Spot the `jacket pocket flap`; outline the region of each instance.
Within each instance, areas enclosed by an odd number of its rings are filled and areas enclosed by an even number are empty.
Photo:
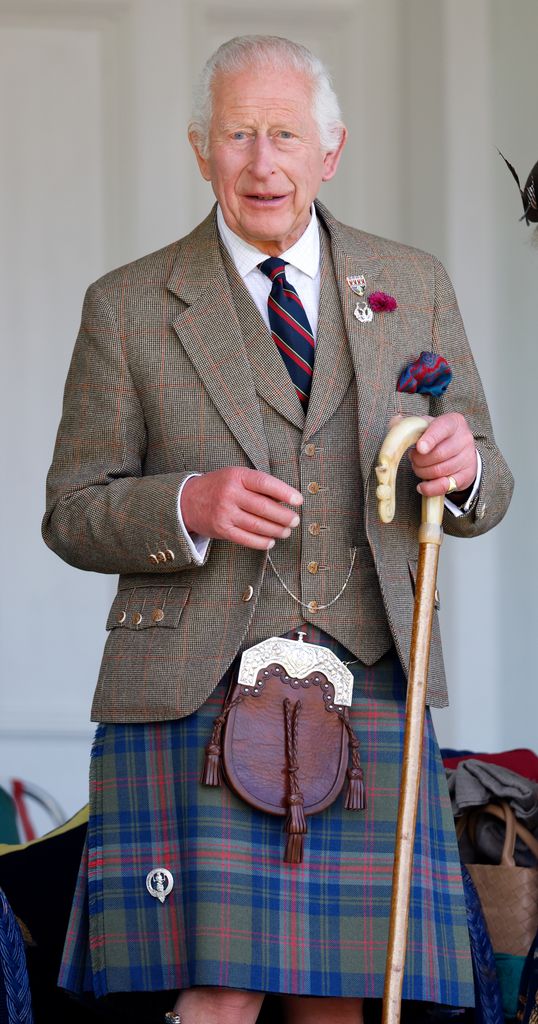
[[[190,587],[168,586],[149,586],[122,589],[116,594],[109,613],[106,625],[107,630],[119,628],[134,630],[153,628],[174,628],[178,626],[182,613],[190,594]]]

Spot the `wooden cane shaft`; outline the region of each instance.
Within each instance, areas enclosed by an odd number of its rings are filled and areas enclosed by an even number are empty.
[[[397,823],[390,922],[383,1004],[382,1024],[400,1024],[401,1000],[406,953],[414,843],[419,791],[430,644],[441,530],[433,523],[435,540],[420,543],[419,552],[412,634],[402,772]]]

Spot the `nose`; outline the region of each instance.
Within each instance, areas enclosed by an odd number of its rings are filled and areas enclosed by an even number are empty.
[[[260,133],[255,139],[251,153],[250,169],[252,174],[258,179],[261,180],[268,178],[274,171],[274,155],[271,140]]]

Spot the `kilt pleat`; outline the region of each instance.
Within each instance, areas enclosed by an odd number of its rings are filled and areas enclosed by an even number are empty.
[[[393,855],[405,712],[405,679],[392,651],[374,665],[350,664],[355,680],[351,719],[361,743],[367,800],[367,809],[354,813],[343,809],[343,795],[322,814],[309,817],[303,864],[284,864],[283,820],[249,808],[226,788],[208,788],[199,784],[205,746],[227,689],[224,679],[197,713],[175,722],[98,726],[92,751],[90,778],[91,797],[87,847],[83,857],[67,936],[59,985],[76,992],[91,990],[99,997],[113,992],[173,990],[201,984],[296,994],[378,997],[382,995],[390,908]],[[411,898],[408,947],[403,997],[460,1006],[473,1005],[473,982],[459,856],[442,762],[430,718],[427,712]],[[146,891],[147,873],[165,867],[174,877],[174,889],[162,904]],[[346,661],[352,656],[324,634],[322,642]],[[319,635],[309,626],[307,639],[319,643]]]

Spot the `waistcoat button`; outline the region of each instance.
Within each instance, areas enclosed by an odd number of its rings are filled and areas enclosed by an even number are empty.
[[[314,613],[318,611],[319,607],[319,603],[315,600],[313,600],[308,603],[307,607],[310,613]]]
[[[318,572],[319,564],[315,561],[310,561],[307,566],[308,573],[315,574]]]
[[[315,446],[313,443],[309,443],[305,446],[304,451],[307,456],[312,457],[315,455],[315,450],[316,452]]]
[[[311,536],[318,536],[320,533],[320,523],[314,522],[308,525],[308,531]]]
[[[307,486],[307,489],[310,494],[316,494],[320,491],[320,486],[318,482],[312,481],[314,482],[310,482]]]

